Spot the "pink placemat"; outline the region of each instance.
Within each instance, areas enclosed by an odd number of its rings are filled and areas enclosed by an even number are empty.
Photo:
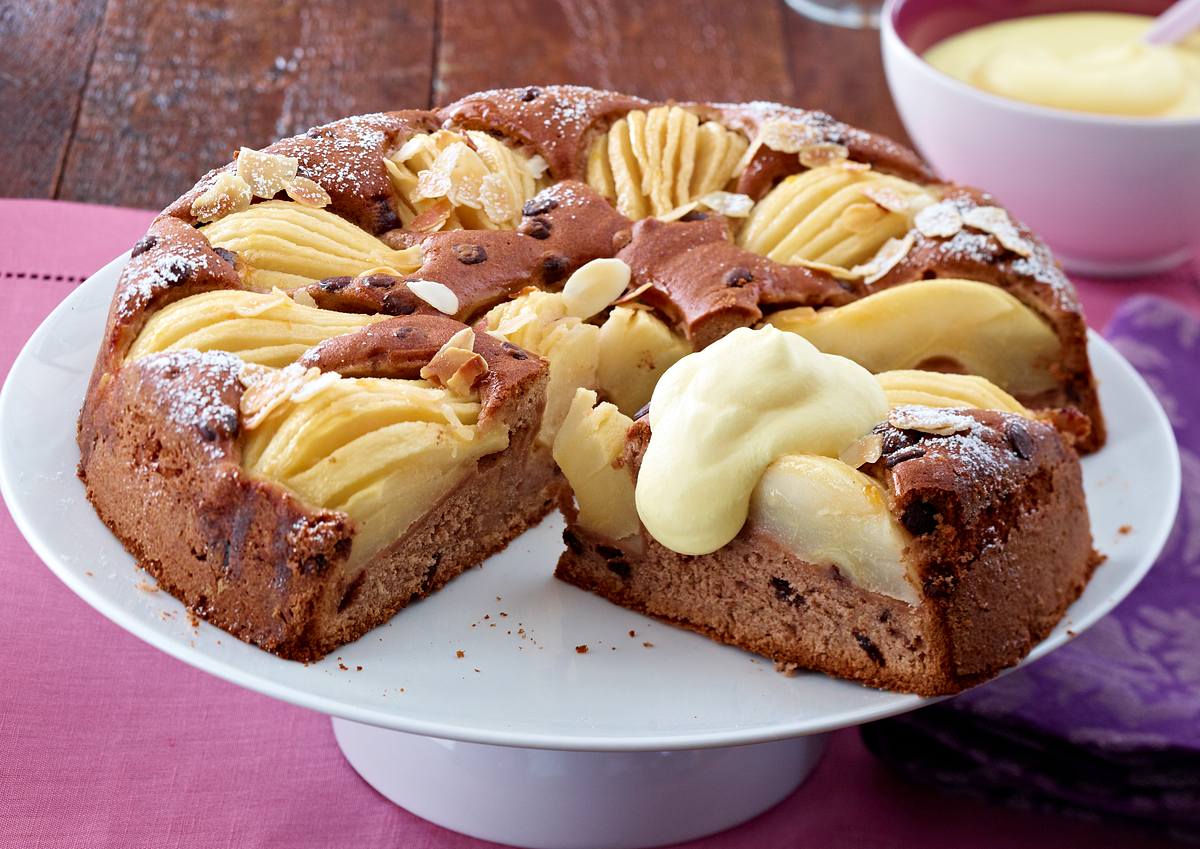
[[[5,508],[0,516],[0,849],[47,847],[204,847],[208,849],[332,846],[464,849],[491,845],[441,829],[394,806],[361,781],[339,754],[326,717],[243,690],[171,659],[108,622],[59,583],[26,545]],[[1167,846],[1125,827],[1001,809],[904,784],[867,754],[854,730],[835,733],[829,753],[808,782],[776,808],[742,827],[687,845],[691,849],[757,849],[780,846],[859,847],[1092,847]],[[57,202],[0,200],[0,376],[5,376],[19,349],[45,315],[84,278],[137,240],[152,213]],[[1136,291],[1160,291],[1200,311],[1196,269],[1186,269],[1151,281],[1079,284],[1094,325],[1102,323],[1120,299]]]

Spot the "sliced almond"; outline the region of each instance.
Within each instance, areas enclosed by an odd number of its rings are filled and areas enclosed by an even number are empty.
[[[513,190],[503,176],[497,173],[491,173],[482,178],[479,190],[479,198],[484,211],[492,222],[499,224],[513,221],[519,217],[519,206]]]
[[[808,125],[784,118],[778,117],[767,120],[760,126],[758,136],[762,143],[772,150],[784,153],[799,153],[806,147],[812,146],[821,141],[820,133]]]
[[[614,305],[622,305],[636,300],[644,293],[652,287],[653,283],[648,281],[627,292],[614,301]]]
[[[444,314],[453,315],[457,313],[459,308],[459,300],[456,294],[449,288],[440,282],[428,280],[417,279],[407,281],[406,286],[416,296]]]
[[[252,193],[250,185],[236,173],[222,172],[217,177],[213,184],[194,199],[191,205],[191,213],[198,221],[206,223],[217,220],[227,215],[247,209],[251,205]]]
[[[244,147],[239,150],[236,162],[237,174],[249,184],[254,195],[266,199],[272,198],[297,179],[298,159],[291,157],[263,152]]]
[[[817,261],[798,258],[793,258],[788,264],[799,266],[826,273],[838,279],[847,280],[861,280],[864,275],[860,269],[864,266],[858,266],[854,269],[849,269]]]
[[[329,205],[332,200],[330,195],[321,185],[310,179],[302,176],[298,176],[286,186],[285,191],[292,200],[306,206],[316,208],[323,208]]]
[[[863,194],[878,206],[889,212],[903,213],[909,210],[911,206],[911,198],[888,186],[880,185],[868,185],[863,190]]]
[[[465,327],[449,338],[430,361],[420,371],[421,377],[458,395],[470,395],[477,380],[489,370],[486,360],[473,350],[475,339],[474,331],[469,327]]]
[[[940,202],[924,208],[916,215],[914,222],[916,229],[924,236],[931,238],[950,238],[957,234],[962,228],[964,224],[963,218],[958,208],[954,204],[947,202]]]
[[[969,208],[963,215],[963,221],[968,226],[993,235],[1004,248],[1023,257],[1029,257],[1032,253],[1032,245],[1022,238],[1005,210],[995,205]]]
[[[734,218],[748,217],[754,205],[753,199],[744,194],[722,191],[714,191],[706,194],[698,199],[699,204],[727,217]]]
[[[562,293],[563,302],[568,314],[584,319],[590,318],[615,301],[627,289],[631,275],[631,269],[623,260],[612,258],[603,258],[590,261],[573,273],[564,286]]]
[[[695,210],[700,206],[699,200],[686,203],[676,207],[671,210],[656,217],[661,221],[668,223],[679,220],[689,213]]]
[[[535,179],[540,179],[545,175],[548,170],[548,164],[544,158],[539,154],[535,154],[526,160],[524,164],[526,172]]]
[[[947,436],[972,430],[976,424],[973,418],[942,409],[911,406],[894,407],[888,414],[888,423],[897,429],[912,430],[935,435]]]
[[[809,168],[815,168],[827,166],[849,160],[849,151],[844,145],[833,143],[822,142],[803,146],[798,152],[801,164]]]
[[[305,400],[335,382],[341,377],[335,371],[323,375],[317,367],[305,368],[296,362],[282,369],[272,369],[248,365],[242,369],[239,378],[245,388],[239,404],[245,430],[254,430],[276,409],[289,400],[298,401]],[[315,389],[302,392],[306,384],[322,381]]]
[[[915,241],[913,234],[909,232],[902,238],[890,238],[869,262],[852,268],[850,273],[861,275],[865,282],[869,284],[877,281],[883,277],[902,261],[914,245]]]
[[[448,221],[453,211],[453,206],[447,198],[439,198],[432,204],[409,222],[408,229],[413,232],[424,233],[437,231]]]
[[[882,437],[876,433],[868,433],[851,444],[840,455],[838,459],[856,469],[864,465],[878,461],[882,455]]]

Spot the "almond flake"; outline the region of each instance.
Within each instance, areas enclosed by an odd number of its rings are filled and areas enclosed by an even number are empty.
[[[337,372],[325,372],[313,379],[307,380],[303,385],[292,393],[289,400],[294,403],[304,403],[341,379],[341,375]]]
[[[865,283],[869,284],[878,281],[893,269],[908,253],[915,243],[914,235],[910,231],[902,239],[892,238],[888,239],[873,258],[867,264],[855,266],[850,273],[861,275]]]
[[[447,197],[451,191],[451,182],[449,174],[432,168],[419,172],[417,186],[413,196],[420,198],[436,198]]]
[[[784,153],[799,153],[806,147],[820,141],[821,135],[810,126],[783,118],[773,118],[764,122],[759,129],[758,136],[763,144],[773,150]]]
[[[929,238],[950,238],[960,232],[964,224],[961,213],[954,204],[947,202],[941,202],[922,209],[915,217],[914,223],[918,232]]]
[[[623,260],[612,258],[602,258],[588,262],[571,275],[564,286],[562,293],[563,303],[568,314],[585,319],[598,313],[622,295],[628,286],[631,275],[630,267]]]
[[[840,455],[838,459],[856,469],[864,465],[876,462],[882,455],[882,437],[876,433],[868,433],[851,444]]]
[[[749,216],[754,204],[753,199],[744,194],[722,191],[713,191],[699,198],[698,203],[722,215],[732,218],[743,218]]]
[[[485,213],[492,222],[499,224],[513,221],[518,217],[519,209],[513,192],[509,184],[501,174],[491,173],[482,178],[478,195]]]
[[[242,147],[239,151],[236,161],[237,174],[249,184],[254,195],[266,199],[272,198],[297,179],[298,162],[296,158],[273,154]]]
[[[475,339],[474,331],[469,327],[464,327],[449,338],[429,362],[420,371],[421,377],[458,395],[466,396],[470,394],[476,381],[489,370],[486,360],[473,350]]]
[[[832,165],[849,159],[849,150],[844,146],[839,144],[822,142],[803,146],[798,152],[801,164],[809,168],[815,168]]]
[[[242,211],[249,208],[252,198],[251,186],[236,174],[229,172],[222,172],[217,177],[213,184],[194,199],[191,205],[191,213],[200,222],[212,222],[230,214]]]
[[[788,263],[826,273],[838,279],[847,280],[862,280],[863,274],[860,269],[864,266],[859,266],[854,269],[846,269],[842,267],[816,261],[798,258],[794,258]]]
[[[324,376],[316,366],[306,368],[296,362],[282,369],[269,369],[264,367],[246,365],[239,374],[239,379],[245,388],[239,404],[245,430],[252,430],[259,426],[274,410],[289,400],[298,401],[305,400],[339,379],[340,375],[333,371]],[[319,380],[322,384],[314,391],[301,393],[305,386]]]
[[[614,305],[620,305],[628,303],[635,300],[652,287],[653,283],[649,281],[640,285],[623,295],[614,302]]]
[[[407,288],[416,296],[444,314],[453,315],[457,313],[459,308],[459,300],[456,294],[449,288],[440,282],[420,279],[406,281]]]
[[[433,232],[442,228],[453,212],[453,207],[447,198],[440,198],[410,221],[407,229],[414,232],[423,233]]]
[[[698,208],[700,201],[692,201],[676,207],[662,215],[656,216],[658,220],[667,223],[676,221]]]
[[[1032,253],[1032,246],[1022,238],[1005,210],[995,206],[984,206],[982,207],[972,207],[963,214],[963,221],[968,226],[993,235],[1004,248],[1023,257],[1029,257]]]
[[[882,219],[880,208],[873,203],[855,203],[846,207],[837,220],[837,225],[843,227],[852,233],[859,234],[869,230]]]
[[[976,424],[974,419],[942,409],[911,406],[901,406],[891,410],[888,415],[888,423],[895,428],[906,430],[913,430],[934,435],[947,436],[972,430]]]
[[[535,179],[541,179],[548,170],[548,164],[544,158],[539,154],[535,154],[527,159],[524,164],[526,172]]]
[[[868,185],[863,190],[863,194],[878,206],[887,211],[899,213],[906,212],[911,207],[911,199],[890,187],[881,185]]]
[[[305,206],[316,208],[323,208],[329,205],[332,199],[329,194],[321,185],[306,177],[298,176],[286,186],[285,191],[292,200]]]

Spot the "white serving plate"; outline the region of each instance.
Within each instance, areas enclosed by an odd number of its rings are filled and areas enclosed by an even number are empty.
[[[475,834],[531,846],[647,845],[706,833],[745,818],[786,795],[817,759],[819,743],[801,738],[910,710],[928,702],[916,696],[884,692],[814,674],[780,676],[769,661],[618,608],[551,577],[561,546],[561,520],[555,515],[516,540],[507,550],[320,663],[304,665],[275,658],[204,623],[193,627],[184,608],[166,593],[146,591],[148,579],[95,515],[76,476],[75,424],[123,256],[87,280],[45,320],[19,355],[0,395],[0,488],[19,528],[42,559],[74,592],[114,622],[174,657],[242,686],[352,722],[334,722],[352,764],[383,792],[430,819]],[[1167,417],[1145,382],[1110,345],[1094,334],[1089,347],[1110,429],[1108,447],[1082,461],[1095,542],[1108,558],[1059,626],[1026,659],[1035,660],[1091,625],[1124,598],[1151,566],[1173,525],[1180,489],[1179,456]],[[506,761],[500,785],[522,785],[519,770],[546,775],[547,760],[523,749],[553,750],[574,784],[560,775],[542,794],[567,830],[553,831],[550,814],[534,824],[501,805],[475,823],[461,810],[439,809],[440,796],[420,802],[414,786],[388,786],[392,757],[429,759],[431,748],[454,753],[461,781],[463,763],[521,757],[524,767]],[[697,802],[707,791],[693,786],[673,801],[648,796],[628,774],[650,775],[646,758],[572,760],[566,753],[659,753],[721,748],[710,755],[751,783],[738,751],[760,765],[776,758],[765,779],[780,795],[759,787],[736,811],[729,805],[729,774],[724,771],[725,806]],[[599,763],[622,783],[601,790],[629,794],[627,824],[636,820],[640,798],[647,822],[601,840],[586,832],[587,811],[567,810],[581,792],[595,792]],[[653,832],[672,803],[687,804],[693,823]],[[698,752],[657,761],[678,764],[682,775],[696,774]],[[790,740],[785,747],[726,748]],[[659,774],[654,787],[685,785]],[[380,737],[379,728],[407,733]]]

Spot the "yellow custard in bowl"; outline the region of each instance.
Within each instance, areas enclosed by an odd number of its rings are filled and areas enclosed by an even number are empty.
[[[922,58],[941,72],[986,92],[1013,100],[1071,111],[1140,118],[1200,117],[1200,31],[1176,45],[1149,45],[1141,40],[1153,21],[1151,16],[1109,12],[1071,12],[1016,18],[976,27],[949,37],[926,50]]]

